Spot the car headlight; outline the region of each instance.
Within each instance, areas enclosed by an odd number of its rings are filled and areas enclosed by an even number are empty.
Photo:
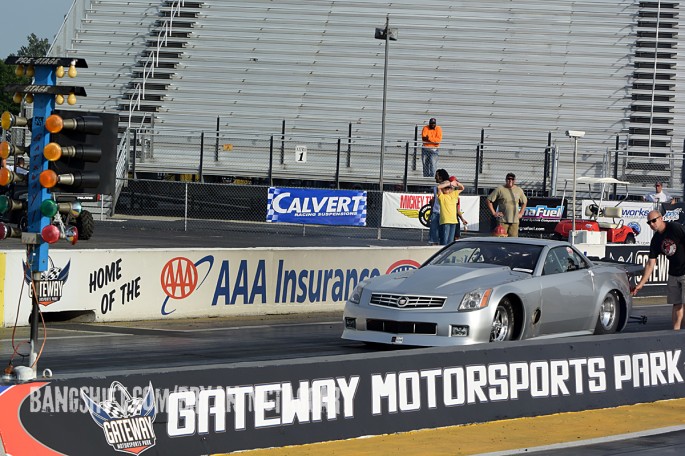
[[[466,293],[463,298],[457,310],[474,310],[486,307],[488,306],[490,296],[492,292],[491,288],[485,290],[479,289]]]
[[[364,287],[364,283],[359,283],[355,288],[352,293],[349,297],[348,301],[355,304],[359,304],[361,299],[362,294]]]

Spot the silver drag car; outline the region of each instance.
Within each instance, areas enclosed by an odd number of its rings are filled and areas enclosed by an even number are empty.
[[[593,262],[569,243],[538,239],[486,237],[459,240],[439,251],[418,269],[368,279],[357,286],[345,306],[343,339],[373,343],[433,346],[464,345],[489,342],[580,335],[613,333],[624,328],[631,312],[630,273],[624,265],[601,262]]]

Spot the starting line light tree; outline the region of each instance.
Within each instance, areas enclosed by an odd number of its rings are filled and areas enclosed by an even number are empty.
[[[73,79],[77,74],[76,68],[87,68],[87,63],[82,59],[55,57],[22,57],[10,56],[4,62],[9,65],[16,65],[16,74],[33,77],[33,83],[28,85],[8,85],[3,90],[14,94],[13,99],[16,103],[33,103],[33,118],[28,119],[5,112],[0,118],[3,130],[18,126],[27,127],[31,132],[28,175],[22,176],[4,167],[0,171],[0,185],[10,185],[24,181],[28,195],[26,204],[8,197],[0,202],[0,209],[27,210],[27,232],[0,222],[0,240],[9,237],[21,237],[27,251],[26,270],[22,276],[30,276],[33,289],[32,296],[32,312],[30,342],[31,352],[29,361],[32,378],[36,378],[38,356],[36,352],[40,297],[38,291],[43,272],[47,271],[49,264],[49,244],[63,238],[75,242],[78,236],[75,227],[64,227],[59,211],[74,211],[79,209],[70,204],[58,204],[50,191],[58,186],[69,186],[70,191],[87,187],[100,188],[100,178],[95,186],[92,179],[85,179],[80,173],[85,171],[84,161],[98,162],[93,151],[88,154],[72,151],[81,151],[91,144],[99,144],[100,139],[95,139],[103,130],[101,124],[98,133],[87,132],[81,128],[82,122],[76,119],[87,117],[88,114],[72,112],[55,114],[55,103],[62,104],[66,100],[69,105],[76,104],[76,97],[87,95],[82,87],[55,84],[57,80],[66,74]],[[0,154],[2,158],[27,153],[21,146],[16,146],[4,141],[0,144]],[[73,140],[73,144],[63,144],[63,136],[68,129],[87,135]],[[116,127],[113,141],[110,135],[107,140],[113,143],[111,147],[116,147]],[[105,153],[115,160],[115,153],[108,149]],[[67,168],[60,170],[58,163]],[[42,185],[47,181],[53,185]],[[64,176],[71,173],[72,177]]]
[[[53,57],[22,57],[10,56],[4,62],[9,65],[16,65],[16,74],[33,77],[33,83],[28,85],[10,85],[3,88],[7,92],[14,93],[14,102],[21,102],[23,98],[28,103],[33,103],[33,118],[28,119],[5,112],[0,117],[3,129],[7,130],[14,126],[27,126],[31,132],[31,142],[29,150],[29,171],[27,176],[23,177],[27,186],[27,232],[21,234],[22,242],[27,245],[27,264],[32,272],[42,272],[48,269],[48,239],[43,238],[44,233],[54,233],[52,218],[44,215],[41,211],[41,206],[44,201],[54,199],[48,189],[41,185],[40,174],[48,169],[48,161],[44,155],[44,149],[49,143],[50,133],[46,128],[46,121],[52,114],[55,108],[55,103],[62,104],[66,96],[69,104],[74,104],[77,96],[86,96],[85,91],[82,87],[56,84],[57,78],[67,74],[72,78],[78,74],[76,68],[88,67],[84,59]],[[0,185],[8,185],[22,180],[18,173],[6,169],[0,170]],[[20,147],[0,147],[2,156],[24,152]],[[65,238],[67,230],[62,226],[57,228]],[[54,235],[49,240],[54,242]],[[70,230],[72,237],[75,232]]]

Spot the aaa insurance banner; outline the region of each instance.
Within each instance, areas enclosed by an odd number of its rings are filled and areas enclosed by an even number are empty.
[[[419,210],[432,199],[432,194],[427,193],[423,194],[399,193],[383,192],[382,220],[382,227],[428,229],[419,220]],[[468,223],[468,229],[471,231],[479,231],[479,196],[460,196],[460,209]]]
[[[301,188],[289,188],[269,187],[266,222],[287,222],[301,224],[365,226],[366,222],[367,195],[366,191],[313,189]]]

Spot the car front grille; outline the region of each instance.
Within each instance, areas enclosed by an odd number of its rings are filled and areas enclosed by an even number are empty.
[[[437,335],[437,323],[417,322],[400,322],[388,320],[367,319],[366,323],[368,331],[375,331],[396,334],[412,334]]]
[[[442,308],[445,302],[446,298],[441,297],[423,296],[417,296],[392,294],[373,293],[369,304],[387,307],[407,309],[437,309]]]

